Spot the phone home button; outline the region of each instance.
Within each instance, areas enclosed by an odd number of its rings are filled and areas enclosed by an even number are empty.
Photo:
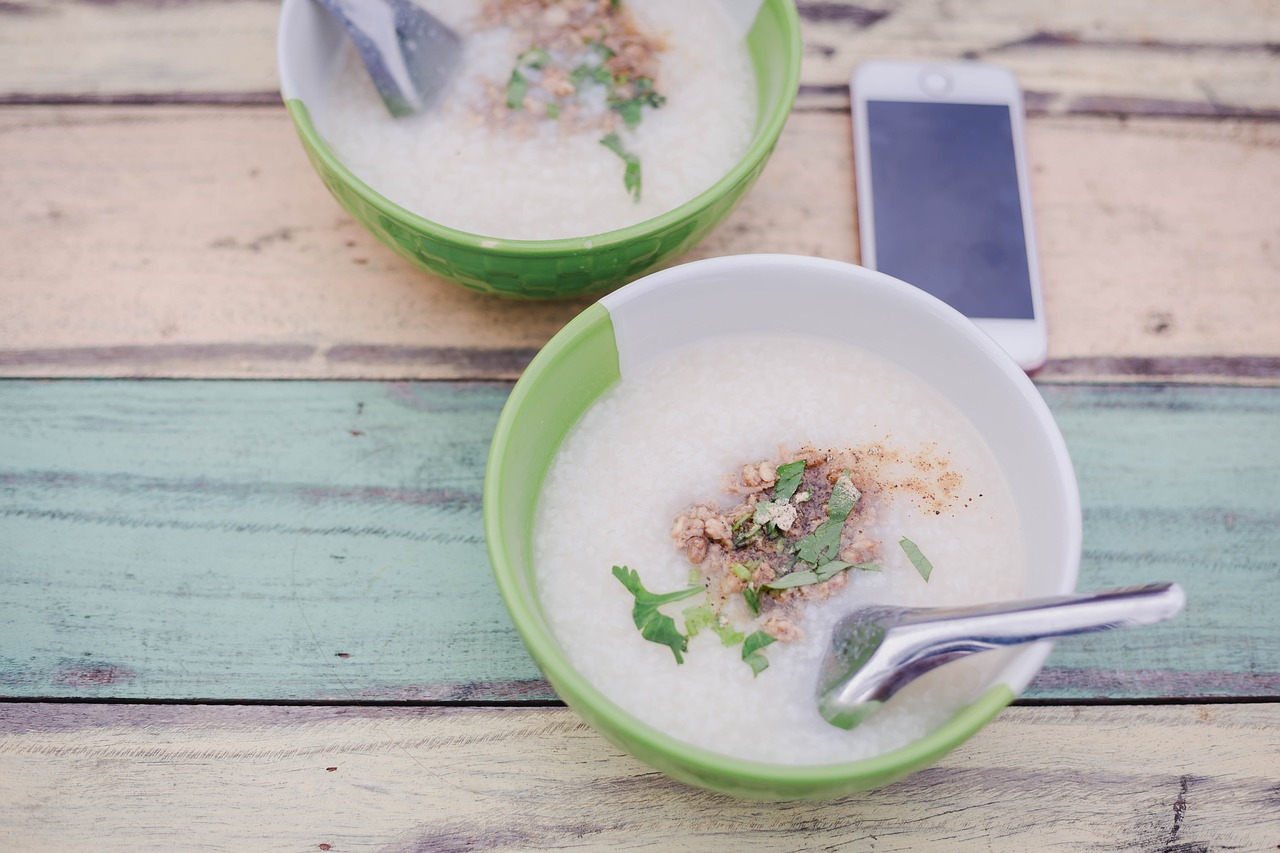
[[[919,83],[924,92],[935,97],[941,97],[945,95],[951,90],[952,82],[950,75],[939,69],[927,69],[920,73]]]

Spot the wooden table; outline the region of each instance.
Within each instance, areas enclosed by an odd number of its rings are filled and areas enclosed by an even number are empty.
[[[350,221],[311,173],[274,89],[274,4],[248,0],[86,2],[17,0],[0,4],[0,702],[0,850],[494,850],[544,848],[659,850],[1275,850],[1280,843],[1280,205],[1280,5],[1268,0],[1075,0],[802,2],[806,59],[801,94],[773,161],[749,199],[692,257],[767,250],[857,260],[846,78],[855,61],[878,57],[978,57],[1013,67],[1028,92],[1030,154],[1050,329],[1051,360],[1037,378],[1075,457],[1086,514],[1082,588],[1172,579],[1188,588],[1189,608],[1174,624],[1062,644],[1024,699],[937,766],[893,787],[833,803],[747,804],[677,785],[609,746],[556,701],[515,636],[489,577],[479,513],[486,444],[511,382],[541,344],[584,305],[495,302],[415,272]]]

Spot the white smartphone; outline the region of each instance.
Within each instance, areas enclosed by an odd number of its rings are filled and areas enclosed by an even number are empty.
[[[995,339],[1027,371],[1045,363],[1047,343],[1028,183],[1022,96],[1014,75],[1003,68],[974,62],[946,63],[871,61],[857,67],[851,81],[856,178],[862,263],[926,290],[964,313]]]

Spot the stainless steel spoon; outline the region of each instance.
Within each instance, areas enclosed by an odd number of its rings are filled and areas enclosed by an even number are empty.
[[[396,117],[418,112],[429,106],[445,87],[460,61],[462,42],[456,34],[436,18],[409,0],[317,0],[341,24],[352,40],[387,108]]]
[[[978,652],[1044,639],[1161,622],[1175,616],[1185,604],[1185,592],[1175,583],[1156,584],[960,608],[913,608],[869,607],[854,612],[836,624],[819,679],[818,696],[820,714],[833,725],[849,730],[864,720],[906,684],[938,666]]]

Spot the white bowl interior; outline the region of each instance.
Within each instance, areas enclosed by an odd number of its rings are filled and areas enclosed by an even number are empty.
[[[277,50],[278,70],[282,94],[285,99],[298,99],[304,102],[312,113],[324,109],[327,102],[326,96],[341,59],[341,45],[346,36],[339,24],[313,0],[283,0],[277,36]]]
[[[600,299],[612,317],[622,376],[657,355],[710,336],[769,332],[815,336],[853,343],[890,360],[926,380],[953,402],[972,422],[990,445],[1012,488],[1027,545],[1025,594],[1031,596],[1059,594],[1075,590],[1082,542],[1078,490],[1065,443],[1042,397],[1020,368],[990,338],[956,310],[920,290],[888,276],[856,266],[814,258],[782,255],[747,255],[693,262],[657,273]],[[998,678],[1019,694],[1030,682],[1053,646],[1042,641],[1016,653]],[[786,300],[779,300],[778,283],[785,283]]]
[[[316,0],[283,0],[277,35],[277,51],[278,73],[282,94],[285,99],[297,99],[305,103],[317,124],[316,113],[328,109],[328,93],[332,87],[332,82],[339,69],[342,43],[346,37],[342,28],[332,16],[324,11]],[[724,5],[731,25],[745,37],[759,13],[764,0],[731,0]]]

